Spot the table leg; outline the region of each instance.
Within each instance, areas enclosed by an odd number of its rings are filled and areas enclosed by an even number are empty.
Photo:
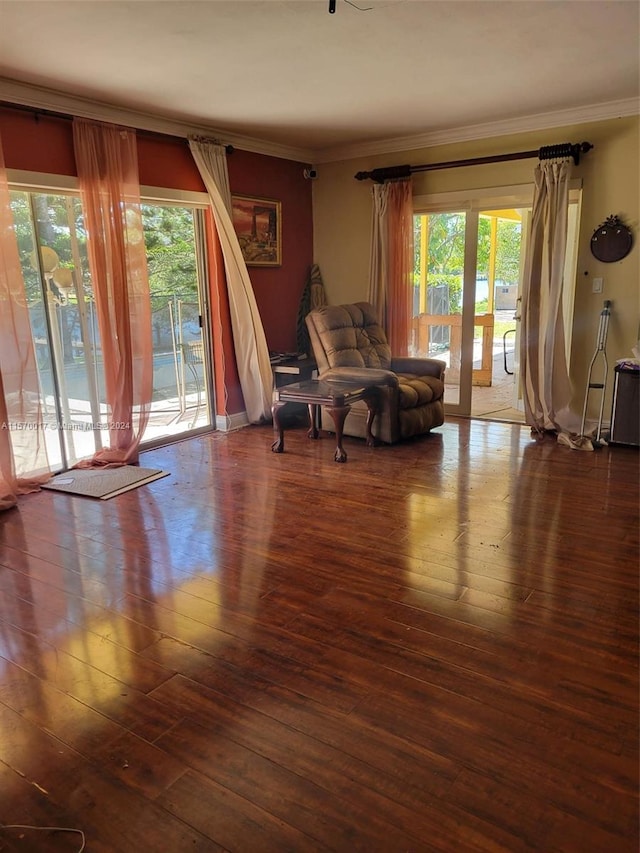
[[[308,432],[308,437],[312,439],[317,439],[319,435],[318,428],[318,410],[319,406],[317,404],[309,403],[308,407],[310,423],[310,428]]]
[[[376,392],[368,396],[365,400],[368,410],[366,424],[366,442],[367,446],[372,447],[376,445],[376,440],[372,432],[372,427],[378,408],[378,393]]]
[[[346,417],[350,410],[350,406],[345,406],[341,407],[330,407],[328,410],[334,422],[336,431],[337,446],[334,457],[335,461],[342,463],[347,462],[347,455],[342,446],[343,428]]]
[[[277,437],[271,448],[273,452],[280,453],[284,452],[284,437],[283,428],[279,419],[279,410],[287,403],[278,401],[272,405],[272,415],[273,419],[274,433]]]

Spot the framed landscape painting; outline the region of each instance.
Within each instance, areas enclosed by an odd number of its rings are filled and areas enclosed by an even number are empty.
[[[232,219],[244,259],[248,266],[280,266],[282,262],[281,237],[281,202],[270,199],[232,195]]]

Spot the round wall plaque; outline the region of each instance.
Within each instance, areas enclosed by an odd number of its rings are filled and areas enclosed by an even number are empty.
[[[633,242],[632,231],[616,216],[611,215],[593,233],[590,244],[592,254],[600,261],[609,263],[621,260],[630,252]]]

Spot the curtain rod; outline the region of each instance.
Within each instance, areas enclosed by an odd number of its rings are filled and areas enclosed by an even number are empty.
[[[40,116],[51,117],[73,122],[74,115],[37,107],[9,102],[0,101],[0,107],[4,107],[26,112],[33,114],[36,122]],[[161,138],[181,143],[188,143],[187,137],[169,133],[133,127],[137,135],[145,136],[149,138]],[[235,150],[233,146],[229,144],[224,146],[227,154],[232,154]],[[111,122],[113,124],[119,124],[121,123]]]
[[[511,153],[475,158],[412,166],[404,165],[378,168],[368,172],[364,171],[357,173],[354,177],[359,181],[370,179],[378,183],[383,183],[387,180],[409,177],[413,172],[429,171],[523,159],[528,159],[537,157],[541,160],[572,156],[575,165],[579,165],[580,153],[586,153],[594,147],[591,143],[587,142],[573,144],[565,143],[542,147],[537,150]]]

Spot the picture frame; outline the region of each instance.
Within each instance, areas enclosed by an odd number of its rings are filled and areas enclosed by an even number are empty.
[[[267,267],[282,266],[281,216],[281,202],[274,199],[236,195],[232,195],[232,219],[246,266]]]

